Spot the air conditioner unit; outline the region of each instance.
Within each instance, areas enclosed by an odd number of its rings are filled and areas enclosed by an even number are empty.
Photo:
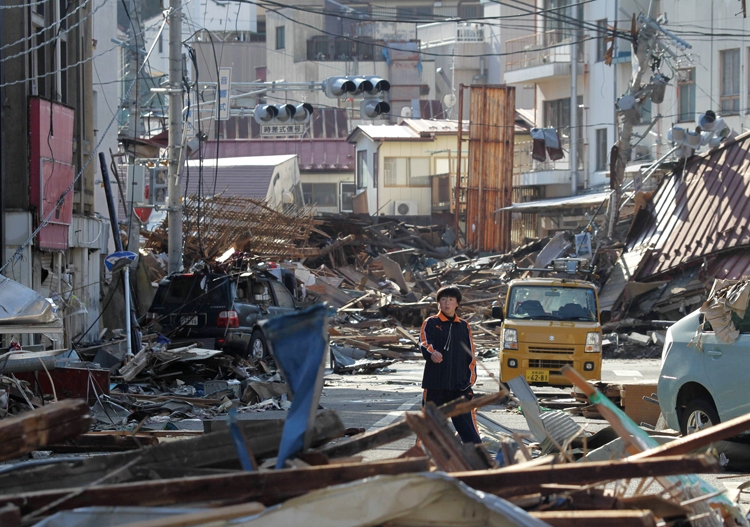
[[[394,200],[394,215],[399,216],[418,215],[418,201]]]

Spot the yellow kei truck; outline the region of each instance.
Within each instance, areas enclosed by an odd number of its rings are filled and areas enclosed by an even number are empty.
[[[601,323],[609,321],[609,311],[600,314],[596,286],[590,282],[575,279],[559,278],[525,278],[510,281],[504,306],[493,306],[493,318],[502,320],[501,333],[500,378],[504,382],[522,375],[529,384],[556,385],[571,385],[561,373],[563,365],[570,365],[587,379],[598,381],[601,377],[602,351],[602,334]]]

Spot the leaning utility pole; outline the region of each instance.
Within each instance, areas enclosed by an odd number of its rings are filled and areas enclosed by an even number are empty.
[[[182,112],[183,104],[181,43],[182,39],[181,18],[181,0],[170,0],[169,23],[169,118],[168,141],[168,194],[167,198],[168,222],[168,272],[173,273],[182,270],[182,206],[181,199],[182,191],[180,182],[182,137]]]
[[[613,239],[618,219],[626,165],[631,158],[633,127],[641,122],[641,105],[649,98],[658,104],[662,102],[665,86],[669,79],[657,71],[661,61],[675,56],[664,43],[659,42],[659,37],[666,37],[683,50],[692,46],[674,34],[661,27],[660,23],[666,23],[666,16],[662,15],[657,21],[653,19],[653,10],[654,2],[651,2],[648,15],[633,16],[632,39],[632,65],[633,71],[627,91],[617,101],[617,113],[621,120],[621,129],[618,142],[613,148],[610,154],[610,164],[611,184],[613,191],[610,195],[607,237]],[[650,69],[653,75],[647,84],[641,85],[643,75]]]

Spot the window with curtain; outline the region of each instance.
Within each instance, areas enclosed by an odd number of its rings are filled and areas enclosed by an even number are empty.
[[[739,48],[720,51],[720,63],[721,95],[720,99],[722,114],[739,113],[740,79],[740,57]]]
[[[695,78],[696,68],[677,69],[677,86],[678,108],[678,122],[694,122],[696,113],[695,106],[696,89]]]

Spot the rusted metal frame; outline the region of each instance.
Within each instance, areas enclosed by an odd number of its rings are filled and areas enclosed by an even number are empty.
[[[465,85],[460,83],[459,88],[458,108],[457,161],[456,177],[455,192],[455,225],[457,236],[460,236],[460,231],[459,224],[461,205],[461,179],[462,175],[461,171],[462,159],[463,127],[463,94]],[[465,228],[464,237],[464,245],[468,245],[468,228]]]

